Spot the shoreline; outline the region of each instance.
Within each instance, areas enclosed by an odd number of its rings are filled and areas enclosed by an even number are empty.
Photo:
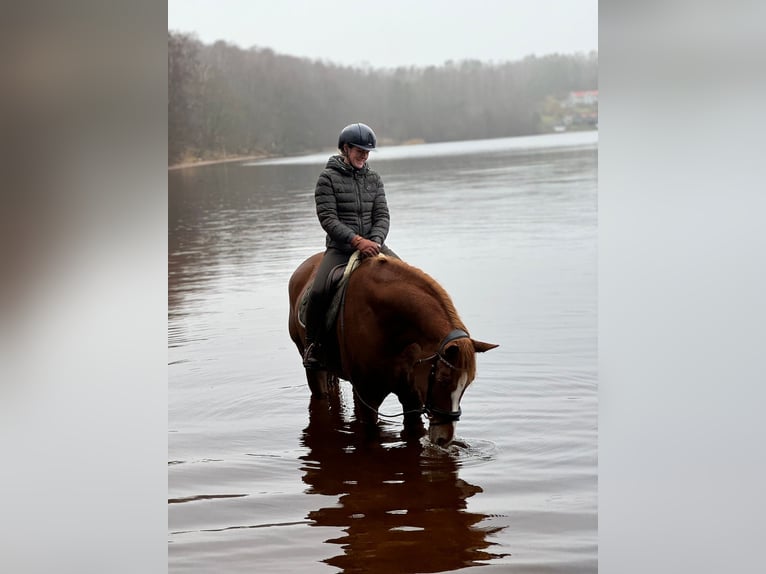
[[[168,166],[168,171],[200,166],[210,165],[224,163],[271,158],[269,157],[276,157],[268,154],[261,154],[259,155],[239,156],[220,159],[215,159],[195,161],[181,163]]]
[[[255,155],[239,156],[232,156],[225,158],[194,161],[189,161],[168,166],[168,171],[176,170],[200,166],[241,161],[290,157],[310,153],[320,153],[326,150],[317,150],[313,152],[306,151],[295,154],[287,154],[289,155],[263,153]],[[399,143],[386,141],[385,145],[393,146],[408,145],[415,145],[428,143],[421,139],[414,139]],[[331,155],[338,151],[327,148],[327,153]]]

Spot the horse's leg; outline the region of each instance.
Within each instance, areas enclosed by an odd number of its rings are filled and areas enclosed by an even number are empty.
[[[414,440],[415,441],[419,440],[426,432],[422,416],[420,402],[416,396],[410,396],[406,398],[399,396],[399,400],[405,414],[403,421],[403,429],[401,435],[402,439],[406,441]]]
[[[422,416],[418,414],[419,415],[407,415],[404,419],[404,425],[401,434],[401,438],[406,441],[417,441],[426,434],[426,429],[423,422]]]
[[[352,383],[354,391],[354,411],[356,419],[364,423],[369,426],[377,425],[378,421],[378,410],[383,401],[384,397],[374,396],[370,396],[371,393],[367,392],[364,396],[361,396],[358,387]]]
[[[422,356],[422,350],[419,344],[413,343],[402,351],[398,360],[399,366],[396,385],[394,391],[404,411],[403,428],[401,435],[403,440],[419,440],[426,432],[422,417],[422,404],[421,399],[414,386],[411,368],[406,367],[416,364],[418,356]]]
[[[308,408],[309,414],[309,427],[316,430],[315,435],[327,434],[327,429],[340,429],[343,423],[341,399],[336,386],[331,384],[327,396],[323,398],[317,398],[313,396],[310,399]]]
[[[325,399],[329,396],[330,390],[330,386],[328,383],[328,376],[327,371],[319,370],[306,369],[306,375],[309,388],[310,388],[312,399]]]
[[[340,413],[342,409],[340,387],[338,378],[335,374],[327,373],[326,377],[327,385],[327,394],[328,396],[330,409],[336,412]]]

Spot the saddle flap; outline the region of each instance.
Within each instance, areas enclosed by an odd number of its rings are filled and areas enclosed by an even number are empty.
[[[327,277],[326,290],[327,293],[333,293],[343,278],[347,265],[342,264],[333,268],[330,272]]]
[[[360,262],[359,253],[357,250],[350,258],[347,264],[334,267],[328,275],[327,282],[327,293],[331,295],[331,302],[327,310],[325,328],[329,332],[334,325],[338,315],[349,276],[358,266]],[[301,298],[298,315],[299,322],[305,327],[305,314],[309,296],[314,281],[312,279],[305,288]]]

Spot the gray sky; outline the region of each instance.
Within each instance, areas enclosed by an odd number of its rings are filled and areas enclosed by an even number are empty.
[[[223,40],[244,47],[270,48],[279,53],[322,60],[344,65],[381,67],[441,65],[448,60],[476,59],[486,62],[499,62],[520,59],[530,54],[589,52],[598,48],[598,0],[478,0],[458,2],[454,0],[374,0],[370,1],[334,0],[168,0],[168,30],[194,32],[205,44]]]

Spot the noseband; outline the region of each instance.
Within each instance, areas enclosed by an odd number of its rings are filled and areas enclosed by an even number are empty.
[[[445,347],[454,340],[471,337],[466,332],[461,329],[454,329],[442,340],[436,353],[428,357],[420,359],[415,362],[415,366],[431,361],[431,369],[429,374],[427,391],[425,404],[422,408],[422,413],[432,416],[436,416],[443,420],[436,422],[431,422],[432,425],[446,424],[459,420],[462,413],[460,406],[457,411],[447,411],[434,406],[432,403],[432,389],[435,382],[437,365],[440,361],[452,370],[458,370],[458,368],[445,359],[442,353]]]

